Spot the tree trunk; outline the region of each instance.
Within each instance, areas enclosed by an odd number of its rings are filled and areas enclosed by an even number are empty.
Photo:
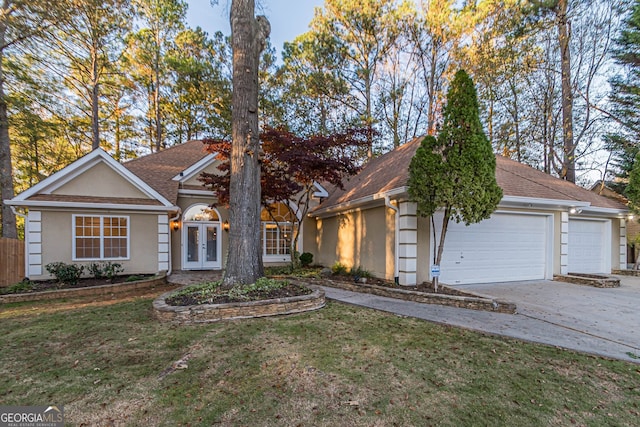
[[[161,41],[158,29],[155,34],[155,40],[156,46],[155,46],[154,69],[154,75],[155,85],[153,93],[155,125],[155,135],[156,139],[155,144],[156,148],[156,152],[158,152],[163,148],[162,137],[162,127],[160,103],[160,57]]]
[[[260,146],[258,126],[258,69],[259,57],[266,44],[270,29],[268,21],[263,17],[255,18],[255,0],[232,0],[230,17],[232,36],[233,65],[232,122],[232,143],[230,165],[230,218],[229,249],[223,285],[227,287],[238,286],[253,283],[264,274],[260,241],[261,224],[260,219],[261,204],[260,169]]]
[[[556,8],[556,12],[558,31],[558,38],[561,57],[562,105],[563,147],[563,164],[561,178],[571,182],[575,182],[575,148],[573,134],[573,95],[571,81],[571,63],[569,43],[571,35],[570,23],[567,18],[568,0],[559,0]]]
[[[99,88],[98,65],[98,52],[96,47],[92,53],[92,63],[91,78],[92,82],[91,95],[92,121],[91,125],[92,131],[92,150],[96,150],[100,147],[99,126]]]
[[[372,103],[372,99],[371,101],[372,93],[371,70],[369,69],[364,70],[366,76],[365,79],[365,97],[366,107],[366,125],[368,130],[367,141],[368,141],[367,148],[367,160],[371,160],[373,156],[373,126]]]
[[[11,158],[10,138],[9,135],[7,105],[4,90],[4,75],[3,62],[4,52],[0,49],[0,191],[0,204],[2,207],[2,237],[11,238],[17,238],[17,231],[15,215],[9,206],[5,205],[3,201],[14,197],[13,176]],[[0,46],[5,46],[6,26],[6,22],[0,22]]]
[[[443,253],[444,245],[447,231],[448,227],[449,218],[451,213],[451,207],[446,207],[444,212],[441,232],[440,239],[438,244],[437,253],[435,261],[435,265],[440,265]],[[433,281],[434,291],[437,292],[439,279],[438,277],[433,277]]]
[[[519,116],[518,93],[517,89],[513,81],[510,81],[510,87],[512,95],[513,103],[513,113],[512,115],[514,123],[515,138],[516,156],[516,160],[521,163],[522,162],[521,147],[521,140],[520,129]]]
[[[156,79],[153,97],[154,97],[154,112],[155,122],[156,152],[158,152],[163,148],[162,139],[162,124],[161,120],[160,99],[160,94],[159,71],[157,68],[155,71],[155,79]]]
[[[427,129],[427,135],[436,135],[436,116],[435,118],[436,110],[436,90],[435,90],[437,66],[437,53],[438,48],[436,39],[435,41],[434,39],[431,51],[431,60],[427,91],[428,95]]]

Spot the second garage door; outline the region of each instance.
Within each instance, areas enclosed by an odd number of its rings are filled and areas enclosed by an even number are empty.
[[[572,219],[569,220],[568,257],[568,268],[569,272],[580,273],[610,273],[610,262],[611,254],[610,244],[611,238],[607,232],[610,228],[608,221],[585,219]]]
[[[445,241],[443,258],[440,267],[440,282],[451,285],[508,281],[545,279],[547,273],[549,242],[550,217],[546,215],[539,215],[504,213],[494,213],[490,218],[479,223],[468,226],[450,221]],[[442,219],[442,214],[435,216],[438,242]]]

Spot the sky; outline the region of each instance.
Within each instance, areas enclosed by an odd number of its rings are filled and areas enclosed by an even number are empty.
[[[271,43],[278,53],[282,51],[282,47],[285,41],[291,41],[298,35],[307,31],[309,22],[313,19],[314,7],[320,7],[324,4],[324,0],[256,0],[256,15],[266,15],[271,25]],[[229,12],[231,0],[218,0],[218,5],[212,6],[210,0],[188,0],[187,24],[193,28],[199,26],[211,35],[220,30],[226,35],[230,35]]]

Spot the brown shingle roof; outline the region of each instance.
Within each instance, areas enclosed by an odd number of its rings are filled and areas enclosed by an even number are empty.
[[[171,147],[165,150],[132,160],[122,165],[149,185],[172,203],[176,205],[178,194],[179,182],[171,180],[178,174],[199,161],[208,154],[205,150],[205,146],[202,141],[195,140]]]
[[[567,181],[557,178],[531,167],[501,156],[496,156],[497,163],[496,168],[496,178],[505,195],[548,199],[569,200],[588,202],[595,207],[617,209],[626,209],[625,205],[597,194],[591,191]]]
[[[143,205],[162,205],[159,201],[153,199],[139,198],[106,197],[90,196],[69,195],[49,194],[35,194],[26,200],[61,202],[86,203],[109,204],[120,204]]]
[[[389,152],[369,161],[359,173],[347,180],[344,184],[344,191],[337,188],[329,193],[329,197],[323,201],[319,208],[330,207],[401,187],[406,185],[408,178],[408,167],[412,157],[419,146],[422,138],[417,138]]]
[[[567,181],[554,177],[531,167],[501,156],[496,156],[496,179],[503,191],[504,196],[525,197],[545,199],[589,202],[595,207],[617,209],[627,209],[624,205],[613,200],[608,199]],[[343,190],[337,189],[316,209],[320,210],[329,209],[338,205],[406,186],[408,179],[408,169],[410,161],[421,142],[422,138],[417,138],[392,151],[370,161],[359,174],[346,181]]]

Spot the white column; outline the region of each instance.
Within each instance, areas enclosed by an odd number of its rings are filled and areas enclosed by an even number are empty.
[[[167,214],[158,215],[158,271],[169,271],[169,258],[170,254],[169,241],[169,220]]]
[[[42,231],[41,212],[29,210],[27,217],[26,233],[27,249],[26,258],[27,256],[27,269],[26,273],[27,277],[38,276],[43,275],[42,262]]]
[[[560,274],[568,274],[568,253],[569,231],[569,216],[568,212],[561,212],[561,229],[560,256]]]
[[[620,229],[619,236],[620,234],[619,243],[619,270],[627,270],[627,234],[626,221],[623,217],[620,220]]]
[[[399,227],[398,261],[399,263],[399,284],[407,286],[412,286],[416,285],[417,279],[417,212],[416,204],[411,202],[400,202],[398,215]]]

